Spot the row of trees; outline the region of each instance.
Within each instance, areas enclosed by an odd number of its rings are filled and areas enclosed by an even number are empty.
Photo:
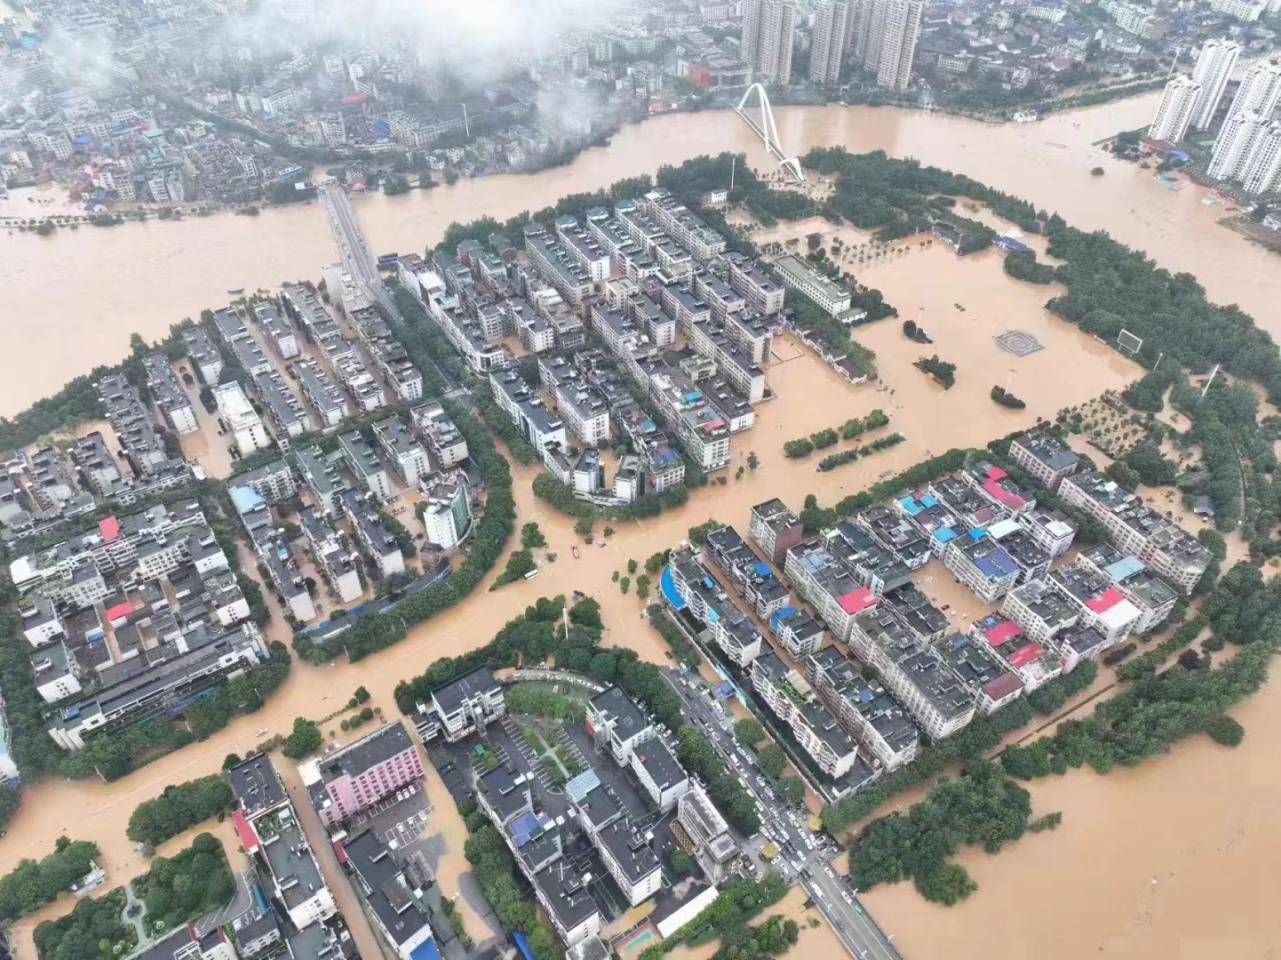
[[[235,885],[221,842],[210,833],[201,833],[194,838],[190,846],[171,858],[155,857],[147,873],[133,880],[132,886],[135,895],[143,900],[145,908],[144,921],[150,933],[161,933],[198,918],[228,903],[235,892]]]
[[[825,472],[858,459],[895,446],[905,441],[905,436],[896,432],[877,439],[868,444],[827,456],[820,461],[817,468],[820,472]]]
[[[128,821],[127,836],[133,841],[142,843],[154,848],[192,826],[231,808],[235,798],[224,774],[214,774],[202,778],[168,786],[155,798],[144,802],[135,808]]]
[[[656,516],[664,510],[679,507],[688,501],[689,487],[682,483],[658,493],[648,493],[631,503],[623,505],[599,505],[576,498],[571,488],[548,473],[541,473],[533,480],[533,490],[536,496],[557,510],[568,515],[594,522],[598,520],[627,521]]]
[[[523,933],[536,960],[560,960],[564,954],[556,934],[540,915],[532,896],[525,893],[517,883],[517,869],[507,845],[494,827],[486,822],[479,826],[465,841],[464,852],[484,895],[504,929],[509,932],[519,931]]]
[[[873,410],[864,418],[851,418],[845,421],[840,428],[825,428],[805,437],[795,439],[785,442],[784,449],[785,455],[790,458],[801,458],[807,456],[815,450],[830,447],[840,440],[850,441],[859,438],[865,431],[881,428],[889,423],[889,418],[882,409],[878,408]]]

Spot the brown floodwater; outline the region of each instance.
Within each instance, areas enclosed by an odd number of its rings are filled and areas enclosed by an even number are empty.
[[[224,213],[177,222],[148,221],[109,228],[82,227],[42,237],[0,227],[0,289],[6,290],[0,330],[10,340],[0,385],[0,414],[10,414],[96,364],[119,360],[133,331],[157,338],[174,322],[226,302],[228,289],[272,288],[283,281],[317,276],[321,266],[335,259],[336,251],[319,206],[265,209],[257,218]],[[1167,188],[1148,171],[1111,158],[1092,144],[1120,130],[1138,127],[1150,120],[1157,94],[1055,115],[1039,123],[997,125],[921,112],[865,107],[780,107],[775,113],[785,145],[799,153],[814,145],[843,145],[855,151],[879,149],[957,170],[1060,213],[1080,228],[1107,229],[1174,271],[1194,271],[1216,301],[1238,303],[1275,334],[1281,333],[1275,297],[1281,288],[1276,256],[1216,224],[1225,208],[1202,204],[1207,192],[1188,182]],[[754,163],[767,164],[761,145],[732,111],[665,115],[623,128],[608,146],[585,151],[570,164],[535,174],[485,177],[391,198],[373,194],[357,203],[364,233],[379,252],[420,250],[438,240],[449,223],[490,214],[500,219],[549,204],[567,193],[589,190],[699,154],[729,149],[746,151]],[[19,190],[0,204],[0,216],[25,217],[71,211],[57,190],[39,194],[55,201],[47,206],[27,202],[33,192]],[[1106,175],[1091,177],[1093,166],[1102,166]]]
[[[1246,740],[1236,749],[1224,748],[1201,736],[1176,746],[1169,755],[1101,776],[1083,770],[1032,784],[1034,812],[1063,811],[1063,822],[1056,831],[1028,836],[990,857],[975,848],[958,857],[979,886],[964,903],[949,909],[924,902],[909,882],[865,892],[862,899],[908,958],[950,957],[959,960],[1023,959],[1028,957],[1209,958],[1260,960],[1281,955],[1281,916],[1276,909],[1276,863],[1281,854],[1281,781],[1271,738],[1281,720],[1281,689],[1275,681],[1231,713],[1247,728]]]

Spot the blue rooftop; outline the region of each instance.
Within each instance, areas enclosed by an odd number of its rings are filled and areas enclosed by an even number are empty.
[[[664,568],[660,577],[660,590],[668,603],[675,611],[685,608],[686,602],[677,589],[672,576],[670,566]]]
[[[914,497],[910,496],[902,497],[898,502],[899,504],[909,516],[915,516],[921,512],[924,508]]]

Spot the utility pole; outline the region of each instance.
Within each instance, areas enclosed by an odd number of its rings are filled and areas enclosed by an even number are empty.
[[[735,183],[736,165],[736,159],[737,155],[733,154],[731,158],[731,176],[729,190],[731,192],[733,191]]]
[[[470,139],[469,121],[467,109],[465,102],[461,103],[466,138]]]
[[[1218,373],[1221,365],[1216,363],[1215,367],[1210,376],[1207,380],[1200,395],[1200,400],[1204,400],[1205,397],[1210,387]]]

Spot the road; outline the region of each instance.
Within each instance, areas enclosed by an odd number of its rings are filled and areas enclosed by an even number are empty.
[[[339,184],[331,180],[319,186],[319,197],[327,213],[331,229],[340,249],[341,258],[345,269],[361,291],[389,319],[404,323],[409,323],[399,311],[378,271],[376,259],[361,233],[350,199]],[[445,396],[450,399],[470,396],[465,388],[445,369],[434,358],[430,358],[433,367],[449,389]]]
[[[663,668],[664,676],[683,701],[684,713],[717,748],[755,800],[762,825],[761,836],[774,841],[781,848],[772,865],[791,883],[800,882],[850,953],[856,960],[902,960],[901,956],[861,904],[845,878],[836,873],[830,864],[838,849],[826,836],[814,834],[807,827],[805,814],[788,807],[756,765],[753,755],[738,744],[733,735],[733,718],[712,698],[710,685],[698,673]]]

